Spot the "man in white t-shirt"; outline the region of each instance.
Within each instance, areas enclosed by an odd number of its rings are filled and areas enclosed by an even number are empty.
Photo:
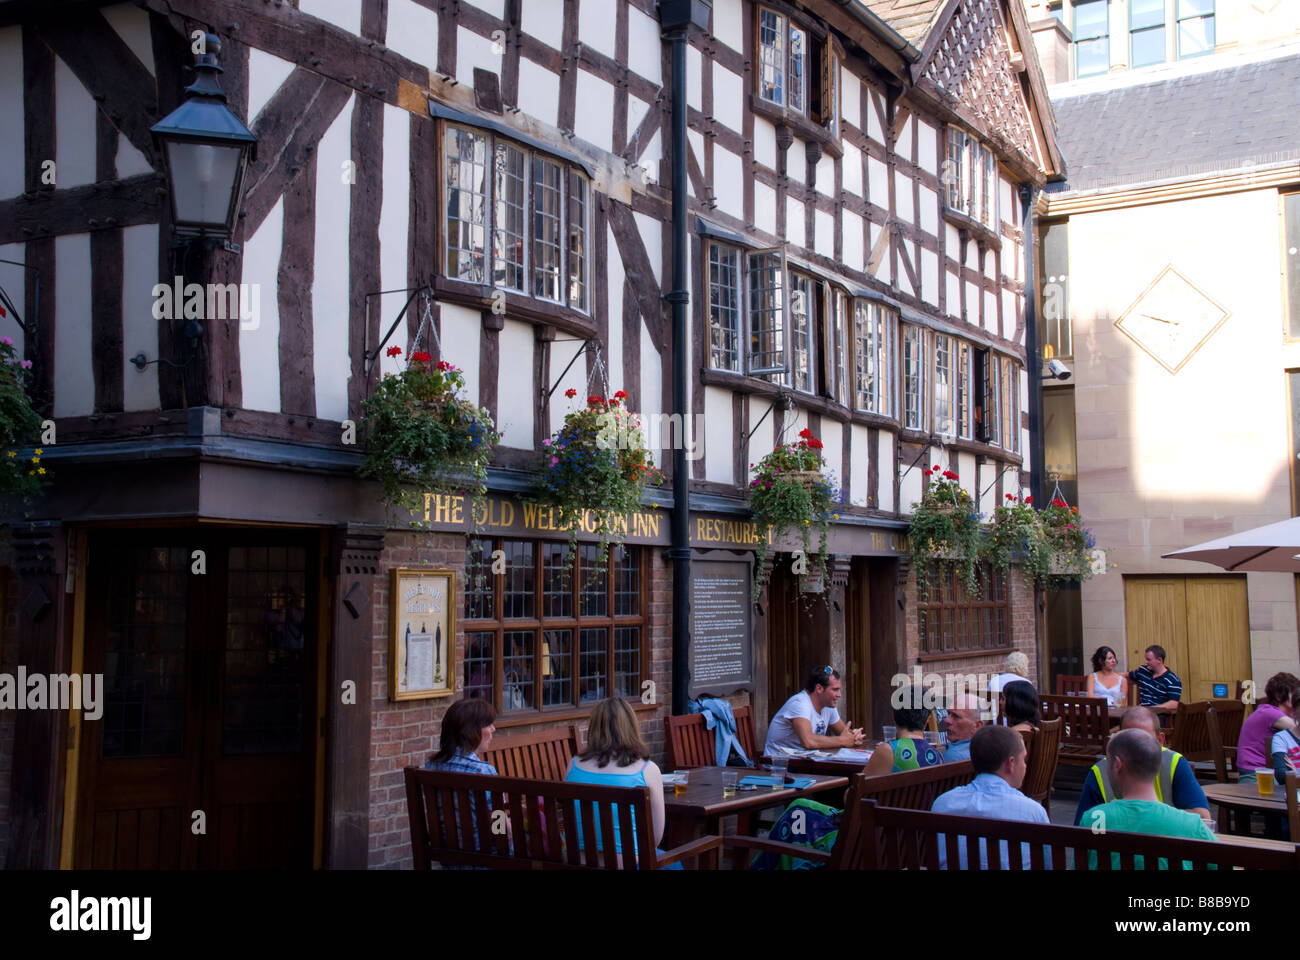
[[[811,672],[804,689],[789,699],[772,719],[766,739],[765,752],[770,755],[777,747],[789,747],[797,749],[832,749],[861,745],[864,737],[862,728],[851,729],[841,719],[835,706],[842,694],[840,675],[828,665]]]

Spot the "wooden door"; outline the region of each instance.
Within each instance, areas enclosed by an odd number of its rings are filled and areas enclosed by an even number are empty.
[[[799,577],[792,572],[788,557],[782,556],[775,563],[768,589],[768,677],[769,709],[773,714],[794,694],[802,689],[809,673],[815,668],[829,663],[829,636],[824,596],[820,593],[800,594]]]
[[[1168,577],[1125,577],[1125,590],[1128,666],[1130,670],[1144,663],[1146,647],[1156,644],[1166,648],[1166,663],[1182,680],[1184,702],[1213,698],[1213,684],[1228,683],[1230,696],[1235,690],[1235,682],[1251,676],[1251,662],[1246,583],[1242,576]]]
[[[317,581],[315,552],[307,542],[283,537],[203,531],[154,531],[141,534],[101,534],[90,543],[85,670],[104,674],[103,716],[83,724],[74,864],[79,868],[310,867],[312,854]],[[205,572],[195,573],[194,550],[204,551]]]
[[[846,667],[847,675],[844,682],[845,692],[840,711],[841,715],[866,728],[869,737],[874,727],[872,693],[873,672],[872,667],[872,628],[869,575],[869,562],[866,558],[854,557],[845,594]]]

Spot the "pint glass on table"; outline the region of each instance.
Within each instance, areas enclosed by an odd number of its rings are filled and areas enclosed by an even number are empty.
[[[1273,794],[1274,782],[1274,771],[1271,769],[1261,769],[1256,770],[1258,795],[1263,796],[1270,796]]]

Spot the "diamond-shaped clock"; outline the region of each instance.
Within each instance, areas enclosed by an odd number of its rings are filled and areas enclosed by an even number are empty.
[[[1114,324],[1172,374],[1176,374],[1227,319],[1231,314],[1188,280],[1171,265],[1165,267],[1152,283]]]

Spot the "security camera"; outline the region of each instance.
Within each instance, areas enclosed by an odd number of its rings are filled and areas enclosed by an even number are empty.
[[[1045,377],[1063,381],[1070,379],[1072,375],[1072,371],[1063,362],[1055,358],[1046,361],[1045,365]]]

